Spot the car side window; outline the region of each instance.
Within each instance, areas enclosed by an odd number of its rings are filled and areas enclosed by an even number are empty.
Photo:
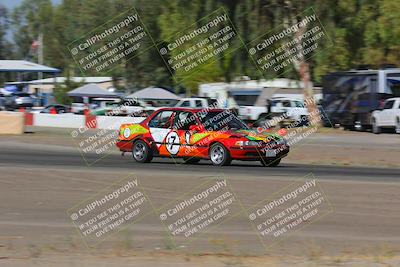
[[[303,103],[299,101],[295,101],[295,107],[302,108],[304,107]]]
[[[129,99],[127,100],[122,103],[122,105],[127,106],[140,106],[140,103],[132,99]]]
[[[170,128],[171,124],[171,118],[174,112],[172,111],[160,111],[156,116],[152,118],[148,124],[149,127],[154,128]]]
[[[189,130],[190,126],[192,125],[196,125],[197,123],[197,122],[193,113],[189,112],[180,112],[174,117],[174,121],[173,128],[176,130]]]
[[[291,107],[291,105],[290,101],[282,101],[283,108],[284,107]]]
[[[190,107],[190,102],[186,100],[187,101],[183,101],[181,105],[181,107]]]
[[[392,99],[391,101],[387,101],[384,105],[383,109],[391,109],[393,106],[394,102]]]
[[[202,101],[200,100],[196,100],[195,102],[195,106],[198,107],[202,107]]]

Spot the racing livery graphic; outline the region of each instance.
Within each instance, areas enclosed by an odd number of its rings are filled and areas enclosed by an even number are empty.
[[[209,109],[164,108],[158,110],[142,122],[138,124],[125,124],[121,125],[117,142],[118,148],[124,152],[131,152],[136,162],[149,162],[155,157],[183,158],[188,163],[196,163],[203,159],[209,159],[215,165],[221,166],[230,164],[232,160],[260,161],[265,166],[277,166],[280,162],[281,158],[287,155],[289,151],[289,147],[283,138],[279,135],[265,132],[261,134],[251,130],[229,110],[219,109]]]

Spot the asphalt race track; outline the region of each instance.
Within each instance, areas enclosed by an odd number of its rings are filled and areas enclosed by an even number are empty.
[[[129,152],[123,156],[115,150],[88,167],[77,148],[68,138],[55,135],[40,134],[17,137],[0,136],[0,229],[0,247],[11,247],[4,252],[5,257],[31,257],[32,246],[41,251],[50,247],[65,254],[86,251],[85,245],[74,227],[71,219],[66,212],[77,204],[102,191],[112,184],[126,177],[137,177],[157,209],[161,209],[210,178],[227,178],[246,210],[275,194],[292,182],[311,174],[316,178],[332,208],[329,214],[292,233],[282,241],[276,242],[270,253],[277,255],[306,255],[315,253],[316,249],[324,254],[334,255],[350,251],[355,254],[367,251],[379,251],[383,245],[386,251],[400,251],[399,213],[400,197],[400,168],[390,167],[351,166],[297,163],[293,158],[284,158],[278,167],[262,167],[259,162],[246,162],[234,161],[231,166],[215,167],[206,159],[195,165],[185,164],[180,160],[154,158],[151,163],[141,164],[135,162]],[[188,253],[233,252],[237,249],[241,253],[263,253],[254,230],[250,228],[247,216],[225,222],[217,229],[212,229],[191,245],[181,246]],[[165,230],[160,224],[159,216],[155,213],[126,228],[129,232],[123,231],[114,234],[97,248],[97,253],[128,246],[135,251],[151,252],[171,249],[169,243],[165,241]],[[379,147],[386,149],[378,151],[378,144],[369,151],[364,150],[367,146],[363,143],[343,146],[351,152],[362,148],[360,153],[373,154],[379,160],[385,152],[396,154],[399,150],[390,143],[397,137],[389,136],[389,141],[383,138]],[[323,136],[320,142],[317,137],[296,153],[301,159],[303,151],[320,149],[322,140],[329,147],[332,159],[337,157],[334,151],[342,150],[339,139]],[[93,163],[98,157],[92,153],[85,159]],[[218,244],[233,243],[238,247],[210,244],[215,239]],[[313,157],[322,157],[317,150]]]
[[[379,168],[336,166],[321,166],[286,163],[284,158],[278,167],[262,167],[259,162],[252,162],[234,161],[231,166],[215,167],[208,160],[203,160],[197,164],[183,164],[183,160],[177,159],[177,160],[161,158],[155,158],[151,163],[141,164],[135,162],[129,152],[122,156],[113,152],[90,166],[90,168],[98,169],[105,168],[109,170],[143,171],[148,172],[156,171],[175,172],[187,172],[208,174],[213,173],[220,173],[250,176],[294,176],[303,176],[311,172],[321,179],[327,178],[334,179],[372,181],[395,181],[400,182],[400,170],[396,168]],[[62,166],[66,168],[88,168],[78,150],[74,151],[69,150],[63,151],[48,151],[44,149],[38,149],[2,147],[0,157],[0,164],[10,166],[39,166],[43,167],[50,166]],[[94,155],[88,157],[88,162],[93,162],[98,158]]]

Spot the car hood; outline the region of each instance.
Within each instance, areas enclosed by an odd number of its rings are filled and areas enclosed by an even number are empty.
[[[271,139],[278,140],[282,139],[283,137],[277,134],[264,131],[260,133],[255,130],[238,130],[234,131],[228,131],[232,136],[236,136],[240,138],[242,138],[240,137],[246,138],[251,141],[267,141]]]

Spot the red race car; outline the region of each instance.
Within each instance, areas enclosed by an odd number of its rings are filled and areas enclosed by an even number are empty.
[[[229,165],[232,160],[260,161],[265,166],[277,166],[280,162],[281,158],[287,155],[290,148],[281,136],[270,133],[256,133],[248,128],[248,126],[239,119],[230,110],[218,109],[163,108],[156,111],[142,122],[138,124],[121,124],[119,132],[119,137],[116,144],[122,152],[132,152],[134,159],[138,162],[150,162],[153,157],[160,157],[183,158],[188,163],[196,163],[202,159],[210,159],[213,164],[218,166]]]

